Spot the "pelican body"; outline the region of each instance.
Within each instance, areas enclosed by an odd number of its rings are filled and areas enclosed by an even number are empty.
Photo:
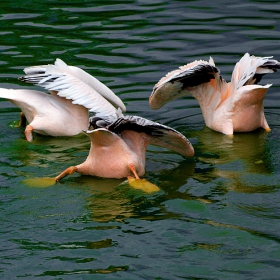
[[[216,67],[212,58],[208,62],[203,60],[195,61],[169,73],[156,84],[149,99],[149,104],[152,109],[159,109],[165,104],[177,98],[190,94],[195,97],[199,104],[203,115],[206,126],[214,130],[231,136],[234,132],[247,132],[262,128],[270,132],[264,113],[263,101],[267,91],[271,84],[263,86],[257,84],[266,73],[272,73],[280,69],[280,63],[270,57],[260,57],[250,56],[247,52],[236,64],[232,74],[231,82],[227,83],[220,75],[220,70]]]
[[[168,148],[177,152],[184,156],[189,157],[194,155],[194,150],[188,139],[176,130],[158,123],[136,116],[121,116],[115,121],[110,123],[100,118],[94,117],[90,118],[89,130],[85,133],[90,137],[91,143],[91,147],[86,161],[76,166],[70,166],[54,179],[58,181],[65,176],[77,172],[82,174],[110,178],[122,178],[134,175],[136,179],[145,174],[145,167],[146,149],[149,144],[157,145],[163,147]]]
[[[106,115],[109,120],[116,118],[116,108],[120,108],[121,112],[125,112],[126,108],[121,99],[117,96],[106,86],[95,78],[76,66],[69,66],[58,58],[52,66],[52,64],[25,68],[24,71],[27,75],[19,78],[22,82],[32,83],[48,90],[49,93],[34,90],[24,89],[8,89],[0,88],[0,98],[5,98],[19,107],[22,111],[20,124],[24,123],[24,118],[30,123],[26,126],[25,133],[26,138],[29,142],[33,140],[32,131],[43,135],[56,136],[72,136],[83,132],[88,126],[89,112],[94,112],[98,115]]]
[[[33,90],[17,89],[8,89],[0,88],[0,97],[5,98],[14,104],[22,110],[20,125],[24,122],[25,117],[29,124],[26,126],[25,133],[26,138],[29,142],[33,140],[32,131],[41,135],[62,136],[72,136],[80,133],[88,127],[88,110],[82,106],[73,104],[72,100],[68,100],[57,95],[51,94]]]

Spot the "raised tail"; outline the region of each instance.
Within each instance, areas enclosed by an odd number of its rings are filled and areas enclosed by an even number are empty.
[[[247,53],[239,60],[241,61],[237,62],[232,74],[232,78],[231,81],[234,88],[236,90],[245,85],[251,85],[256,84],[261,81],[262,76],[266,74],[275,72],[280,69],[280,63],[276,60],[272,59],[272,57],[256,57]]]

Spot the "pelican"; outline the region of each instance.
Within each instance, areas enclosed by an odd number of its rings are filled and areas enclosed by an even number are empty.
[[[115,112],[114,108],[120,108],[124,113],[126,109],[125,106],[119,97],[114,94],[109,88],[95,78],[76,66],[69,66],[60,59],[56,59],[54,64],[40,66],[36,66],[25,68],[24,71],[27,75],[19,78],[19,80],[35,84],[49,90],[50,94],[36,90],[22,89],[10,89],[0,88],[0,98],[5,98],[17,106],[21,109],[20,121],[20,125],[24,125],[27,119],[28,123],[25,129],[25,136],[28,141],[33,141],[32,131],[39,134],[53,136],[72,136],[80,133],[88,127],[89,112],[93,111],[98,115],[105,112],[110,117],[111,112]],[[53,90],[53,85],[60,90]],[[65,91],[70,92],[70,95],[65,95]]]
[[[68,67],[62,60],[56,61],[55,67],[51,66],[43,67],[41,66],[28,68],[25,76],[19,79],[23,81],[33,83],[47,89],[56,97],[62,98],[75,104],[89,108],[94,115],[87,120],[87,127],[84,131],[90,139],[91,143],[89,154],[85,162],[75,166],[71,166],[55,177],[55,181],[58,181],[67,175],[77,172],[84,175],[89,175],[107,178],[130,178],[131,176],[137,179],[145,173],[145,155],[147,146],[151,144],[170,149],[184,156],[189,157],[194,155],[194,150],[189,140],[179,132],[169,127],[146,119],[138,116],[123,115],[125,108],[121,100],[112,92],[107,87],[102,92],[103,86],[99,81],[96,88],[96,80],[92,87],[86,83],[88,76],[85,72],[78,68]],[[48,112],[54,117],[57,117],[52,112]],[[67,124],[70,131],[72,126]],[[88,94],[89,91],[95,95]],[[58,126],[67,125],[63,123]],[[92,90],[94,85],[96,90]],[[59,123],[60,119],[55,120]]]
[[[280,63],[270,57],[256,57],[247,53],[235,65],[230,82],[227,83],[220,75],[219,69],[215,66],[214,61],[210,56],[209,62],[201,60],[190,63],[179,68],[169,73],[158,82],[154,87],[149,99],[149,104],[152,109],[158,109],[170,101],[183,96],[190,94],[197,100],[201,108],[205,123],[209,128],[227,135],[233,135],[234,132],[247,132],[262,128],[269,132],[270,129],[265,117],[263,102],[267,91],[271,84],[262,86],[257,84],[265,74],[276,72],[280,67]]]
[[[194,155],[194,150],[188,139],[176,130],[169,127],[149,120],[138,116],[121,115],[112,122],[108,122],[103,118],[95,117],[91,117],[89,121],[89,128],[86,132],[91,141],[91,145],[88,157],[85,162],[76,166],[71,166],[65,170],[55,178],[56,182],[65,176],[76,172],[87,175],[110,178],[121,178],[133,176],[137,179],[145,173],[145,154],[147,146],[150,144],[156,145],[170,149],[184,156],[189,157]]]

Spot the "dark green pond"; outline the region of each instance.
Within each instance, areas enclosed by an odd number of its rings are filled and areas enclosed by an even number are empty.
[[[261,130],[250,133],[236,134],[233,139],[205,128],[199,105],[191,96],[176,100],[156,112],[149,108],[148,99],[154,85],[163,75],[177,67],[197,59],[208,60],[211,55],[228,82],[235,64],[245,52],[258,56],[273,56],[280,61],[280,4],[276,1],[239,0],[235,1],[157,1],[146,0],[122,1],[39,1],[3,0],[0,6],[0,88],[37,88],[17,81],[25,66],[53,63],[56,58],[60,58],[70,65],[79,66],[109,86],[126,104],[128,114],[137,115],[172,126],[190,139],[196,151],[195,158],[187,159],[170,151],[152,146],[148,146],[145,178],[162,189],[154,194],[146,194],[121,184],[123,180],[100,179],[88,176],[72,175],[53,186],[44,188],[27,186],[23,181],[28,178],[54,176],[70,165],[76,165],[84,161],[89,151],[89,140],[84,134],[74,137],[54,138],[35,135],[32,143],[26,142],[23,129],[16,127],[20,111],[5,99],[0,101],[0,278],[5,279],[247,279],[280,279],[280,165],[279,161],[280,141],[280,73],[266,75],[261,84],[273,83],[265,99],[265,115],[272,130],[269,134]]]

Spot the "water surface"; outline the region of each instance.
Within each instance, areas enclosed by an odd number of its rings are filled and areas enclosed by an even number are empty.
[[[54,176],[67,167],[84,161],[88,153],[89,141],[86,136],[55,138],[35,135],[32,144],[25,141],[23,129],[15,127],[21,111],[3,98],[0,102],[0,223],[0,274],[2,279],[28,278],[53,279],[280,279],[279,166],[280,134],[279,73],[266,76],[261,83],[273,83],[265,99],[265,115],[272,130],[269,134],[261,130],[250,133],[236,134],[233,139],[205,128],[199,105],[191,96],[176,100],[157,111],[149,109],[148,98],[154,85],[163,75],[177,67],[197,59],[208,60],[211,55],[225,79],[229,81],[233,67],[245,52],[259,56],[273,56],[280,61],[280,4],[275,1],[179,1],[16,1],[2,1],[0,12],[0,87],[15,88],[37,88],[17,81],[24,67],[52,63],[59,57],[69,64],[81,67],[104,83],[123,99],[127,107],[127,113],[137,115],[172,126],[191,140],[197,155],[191,160],[164,149],[148,146],[145,178],[161,187],[161,192],[148,195],[130,188],[120,180],[74,175],[49,188],[29,187],[22,182],[28,178]]]

